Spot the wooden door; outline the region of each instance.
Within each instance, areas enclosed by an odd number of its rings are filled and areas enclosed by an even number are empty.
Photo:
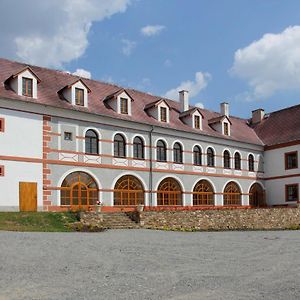
[[[20,211],[37,211],[37,183],[33,182],[19,182],[19,207]]]

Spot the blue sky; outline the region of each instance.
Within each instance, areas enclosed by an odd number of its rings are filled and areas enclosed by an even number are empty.
[[[219,110],[219,103],[226,100],[230,103],[231,114],[249,117],[252,110],[261,107],[267,111],[271,111],[300,103],[300,7],[300,1],[250,0],[203,1],[197,0],[143,0],[135,1],[122,0],[100,1],[88,0],[68,1],[44,0],[29,16],[38,23],[31,26],[27,18],[22,16],[18,26],[28,26],[26,33],[20,31],[16,25],[11,29],[1,26],[2,37],[10,47],[4,47],[0,52],[0,56],[67,70],[73,72],[80,68],[91,72],[92,78],[116,83],[126,87],[131,87],[157,95],[165,95],[176,97],[176,89],[183,87],[190,88],[191,103],[202,103],[206,109]],[[13,13],[13,4],[17,5],[17,1],[0,0],[0,9],[6,8],[6,26],[9,21],[9,12]],[[142,29],[149,25],[155,34],[143,34]],[[54,20],[51,10],[61,10],[61,20],[59,14]],[[72,38],[66,36],[68,32],[75,32],[76,36]],[[30,0],[34,5],[39,1]],[[64,30],[64,39],[60,39]],[[83,21],[77,22],[78,16]],[[109,2],[114,3],[107,7]],[[86,5],[91,7],[85,10]]]

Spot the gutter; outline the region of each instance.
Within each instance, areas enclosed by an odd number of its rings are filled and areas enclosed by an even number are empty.
[[[152,124],[151,129],[149,132],[149,143],[150,145],[149,152],[150,150],[149,155],[150,164],[149,173],[149,206],[152,206],[153,202],[153,192],[152,194],[153,186],[153,158],[152,151],[153,153],[152,140],[152,135],[154,130],[154,126]]]

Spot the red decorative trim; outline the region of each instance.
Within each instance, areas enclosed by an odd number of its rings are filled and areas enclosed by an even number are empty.
[[[4,118],[0,118],[0,132],[4,132],[5,130],[5,119]]]
[[[284,175],[280,176],[276,176],[272,177],[264,178],[264,180],[273,180],[280,179],[289,178],[296,177],[300,177],[300,173],[298,173],[296,174]]]
[[[298,167],[298,152],[296,151],[290,151],[292,152],[288,152],[284,154],[285,160],[285,170],[290,170],[299,168]],[[288,156],[290,155],[296,155],[296,166],[291,168],[288,167]]]
[[[2,164],[0,167],[0,177],[6,176],[5,175],[5,168]]]
[[[276,145],[266,146],[264,148],[265,151],[270,150],[278,149],[292,146],[296,145],[300,145],[300,140],[296,140],[296,141],[287,142],[285,143],[281,143]]]

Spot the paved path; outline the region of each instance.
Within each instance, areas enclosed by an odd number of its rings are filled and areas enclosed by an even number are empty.
[[[249,232],[189,233],[137,230],[112,230],[100,233],[26,233],[0,232],[0,299],[152,299],[300,299],[300,231],[270,232]]]

